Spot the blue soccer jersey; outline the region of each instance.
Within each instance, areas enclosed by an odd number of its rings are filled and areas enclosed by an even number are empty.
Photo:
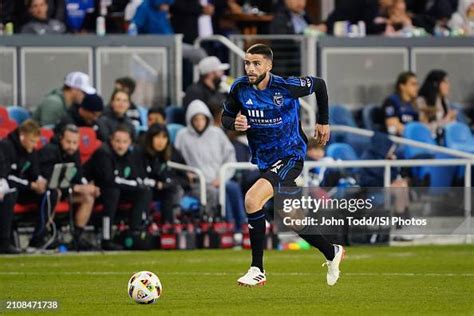
[[[322,79],[313,77],[297,77],[283,78],[269,73],[270,79],[266,89],[259,90],[250,84],[246,76],[238,78],[233,84],[228,98],[224,104],[224,116],[236,117],[239,112],[247,117],[248,124],[250,128],[246,131],[252,156],[252,163],[256,164],[260,170],[267,169],[271,164],[280,159],[291,157],[304,160],[307,148],[307,139],[301,128],[299,116],[300,104],[298,98],[311,94],[320,88],[323,101],[327,112],[327,95],[325,83]],[[327,124],[327,113],[319,113],[318,118],[318,123]],[[319,94],[317,94],[319,103]]]

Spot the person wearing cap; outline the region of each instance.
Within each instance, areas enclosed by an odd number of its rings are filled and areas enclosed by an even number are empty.
[[[36,108],[35,112],[33,113],[33,117],[41,126],[50,125],[55,125],[66,113],[72,104],[81,104],[85,94],[93,94],[97,91],[91,86],[89,77],[87,74],[80,72],[72,72],[66,75],[63,87],[52,91],[46,96]]]
[[[186,90],[186,94],[183,101],[184,108],[186,112],[188,106],[192,101],[197,99],[202,101],[207,104],[211,97],[216,96],[221,96],[225,98],[225,95],[219,91],[220,82],[225,70],[229,70],[229,64],[223,63],[215,56],[211,56],[202,59],[199,63],[198,66],[200,77],[199,81],[189,86]]]
[[[75,125],[78,127],[92,127],[96,132],[97,138],[102,141],[107,141],[108,137],[105,126],[98,121],[98,120],[104,109],[103,99],[98,94],[86,94],[84,98],[80,104],[73,104],[54,128],[55,135],[54,142],[58,141],[57,135],[60,135],[64,127],[69,124]]]

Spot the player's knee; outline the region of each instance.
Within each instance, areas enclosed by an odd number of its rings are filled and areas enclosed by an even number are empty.
[[[261,201],[252,194],[247,193],[245,197],[245,208],[248,214],[256,211],[260,209],[261,207]]]

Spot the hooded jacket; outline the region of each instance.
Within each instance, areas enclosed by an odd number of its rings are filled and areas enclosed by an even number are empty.
[[[22,190],[26,190],[30,188],[31,183],[37,180],[40,174],[39,171],[39,163],[36,149],[32,153],[28,153],[21,144],[19,132],[18,129],[9,134],[8,138],[0,142],[0,164],[2,171],[0,176],[3,178],[6,177],[9,185],[9,187]]]
[[[219,172],[220,168],[224,163],[236,161],[235,149],[221,128],[210,125],[213,119],[211,114],[206,104],[199,100],[195,100],[190,103],[186,113],[186,121],[187,127],[180,130],[176,137],[175,145],[182,155],[188,165],[199,168],[204,174],[207,183],[211,182],[219,177]],[[193,127],[191,122],[193,117],[198,114],[202,114],[206,116],[208,120],[208,124],[204,131],[199,134]],[[228,176],[232,176],[229,172]]]

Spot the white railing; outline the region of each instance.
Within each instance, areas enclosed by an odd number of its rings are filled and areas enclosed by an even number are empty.
[[[205,178],[203,173],[200,169],[177,163],[168,160],[167,165],[171,168],[179,170],[188,171],[194,173],[198,176],[199,182],[200,188],[199,186],[200,194],[200,201],[202,206],[206,206],[207,204],[207,200],[206,183]]]

